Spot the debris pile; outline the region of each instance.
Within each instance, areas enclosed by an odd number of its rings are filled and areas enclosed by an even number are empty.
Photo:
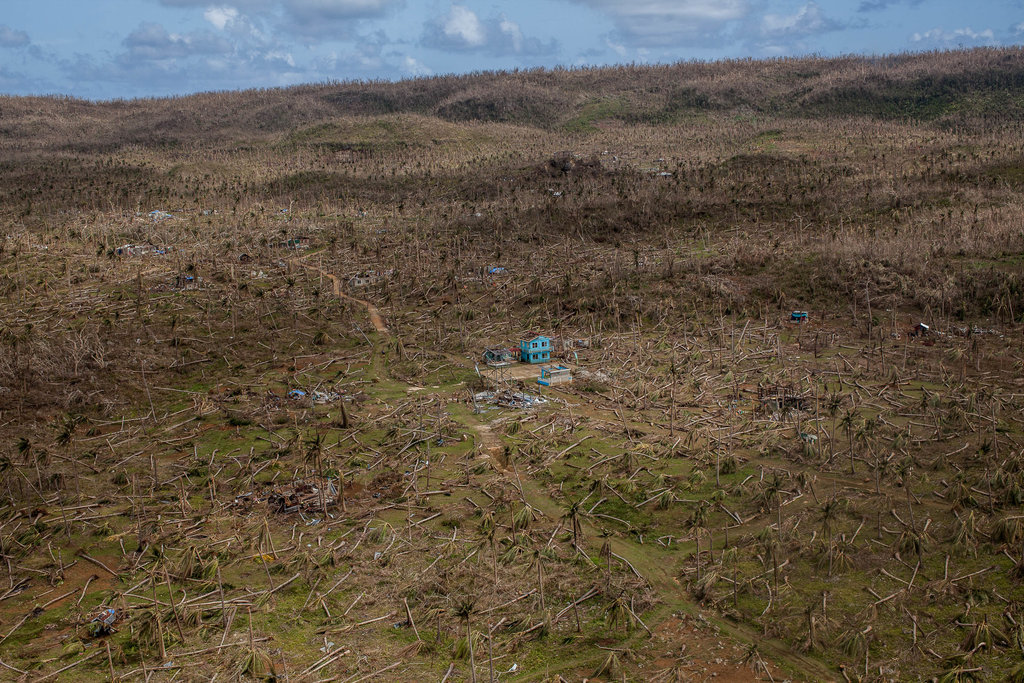
[[[306,401],[310,400],[314,403],[324,404],[329,403],[333,403],[339,401],[342,397],[337,393],[317,390],[307,391],[300,389],[293,389],[287,393],[288,398],[299,401]]]
[[[153,247],[152,245],[139,245],[129,243],[116,248],[113,252],[118,256],[136,256],[149,254],[162,255],[166,253],[165,249]]]
[[[233,505],[247,511],[264,502],[270,510],[279,514],[300,513],[314,513],[323,514],[338,502],[339,494],[336,484],[333,480],[317,477],[292,481],[290,484],[272,486],[265,492],[248,492],[236,496]]]
[[[988,335],[993,335],[1003,337],[1003,335],[999,330],[992,328],[990,329],[982,328],[977,325],[971,326],[954,326],[951,333],[954,333],[959,336],[968,338],[973,336]],[[934,334],[943,334],[936,330]]]
[[[603,383],[609,383],[613,382],[613,378],[611,376],[600,370],[595,371],[591,371],[584,369],[577,369],[577,375],[580,379],[597,381]]]
[[[517,392],[506,390],[495,392],[488,391],[477,393],[475,397],[476,402],[487,403],[508,408],[527,409],[535,407],[548,402],[545,398],[521,392]]]
[[[112,608],[103,608],[88,622],[87,629],[90,637],[96,638],[113,634],[117,632],[116,624],[123,620],[124,616],[123,610],[119,610]]]
[[[294,512],[325,512],[320,501],[328,508],[335,503],[338,497],[337,489],[330,480],[320,480],[317,485],[304,481],[298,481],[293,483],[292,487],[283,487],[270,492],[266,499],[268,505],[272,511],[283,514]],[[320,487],[324,488],[322,497]]]

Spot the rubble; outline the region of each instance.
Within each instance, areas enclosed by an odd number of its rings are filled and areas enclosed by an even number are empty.
[[[289,484],[272,486],[265,492],[249,492],[237,495],[232,505],[247,511],[264,502],[273,513],[286,514],[297,512],[325,514],[327,510],[339,502],[339,492],[334,480],[317,477],[311,477],[294,481]],[[324,492],[321,500],[321,488]]]
[[[104,608],[88,622],[87,629],[91,637],[95,638],[113,634],[117,632],[116,624],[123,620],[124,616],[123,612],[112,608]]]
[[[506,390],[495,392],[488,391],[477,393],[474,398],[478,402],[491,404],[509,408],[528,409],[547,403],[547,399],[522,392],[515,392]]]
[[[310,400],[314,403],[324,404],[338,402],[341,398],[340,393],[314,390],[308,392],[301,389],[292,389],[287,394],[288,398],[295,400],[302,401]]]
[[[577,369],[577,377],[581,379],[593,380],[604,383],[610,383],[614,380],[611,376],[600,370],[595,371],[591,371],[584,369]]]
[[[149,254],[160,255],[165,255],[167,250],[150,245],[139,245],[129,243],[118,247],[114,251],[115,255],[120,256],[136,256]]]

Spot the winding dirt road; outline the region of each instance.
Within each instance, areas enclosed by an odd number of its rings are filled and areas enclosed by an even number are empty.
[[[377,332],[390,337],[390,331],[385,324],[383,318],[378,310],[374,305],[367,301],[350,296],[343,291],[340,280],[338,277],[316,266],[306,263],[302,260],[312,254],[308,254],[304,256],[292,260],[292,262],[302,267],[316,272],[331,280],[333,293],[336,297],[354,302],[362,306],[366,309],[371,322]]]

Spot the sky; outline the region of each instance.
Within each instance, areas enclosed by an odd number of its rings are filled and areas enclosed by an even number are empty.
[[[338,81],[386,80],[477,71],[753,57],[892,53],[1024,44],[1024,0],[645,0],[247,0],[0,0],[0,93],[66,95],[96,100],[121,99]]]

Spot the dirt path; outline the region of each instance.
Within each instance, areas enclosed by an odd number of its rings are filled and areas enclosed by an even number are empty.
[[[503,448],[503,444],[488,424],[485,423],[473,424],[473,428],[480,438],[480,442],[485,452],[492,457]],[[495,462],[496,466],[499,463]]]
[[[390,331],[385,324],[383,318],[378,310],[374,305],[367,301],[353,297],[345,293],[342,289],[340,279],[336,276],[316,266],[306,263],[302,259],[312,254],[309,254],[292,260],[293,263],[307,269],[312,270],[330,279],[332,283],[333,294],[339,298],[349,300],[362,306],[366,309],[372,324],[377,332],[386,336],[390,336]]]

